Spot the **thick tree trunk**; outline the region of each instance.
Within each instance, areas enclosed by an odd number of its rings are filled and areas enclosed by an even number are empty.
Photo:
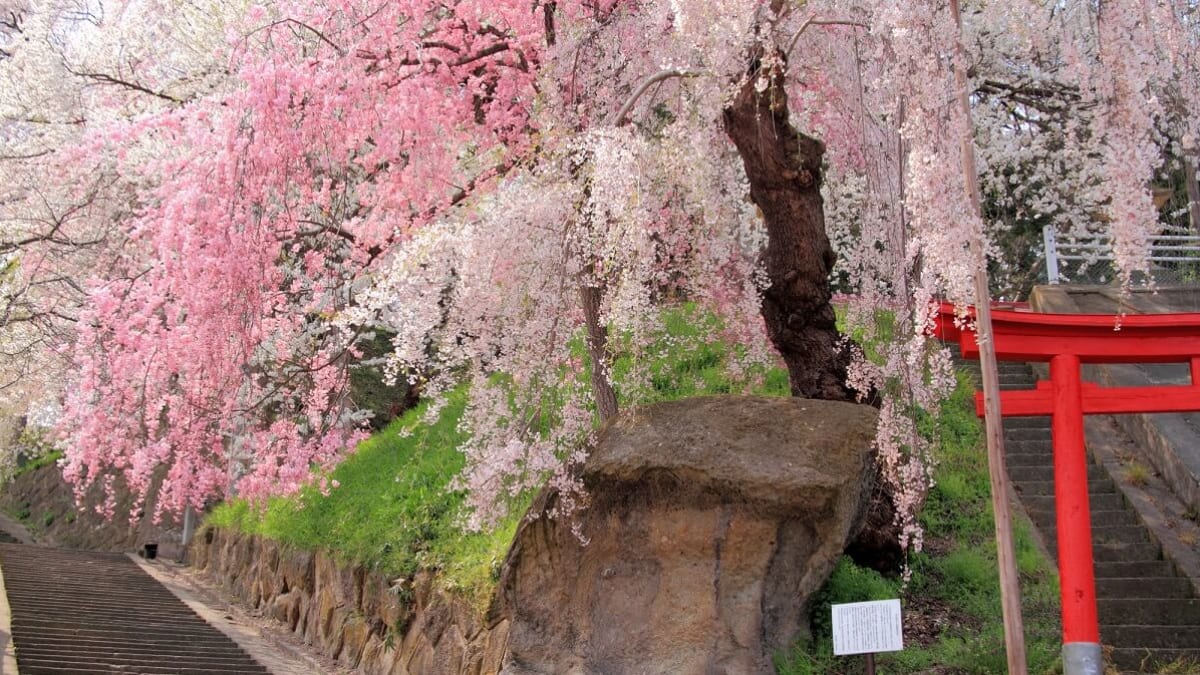
[[[607,360],[607,329],[600,321],[600,309],[603,289],[581,283],[579,291],[585,322],[587,346],[592,367],[591,372],[591,384],[601,422],[616,416],[618,409],[618,405],[616,393],[612,385]]]
[[[794,396],[834,400],[854,400],[855,396],[845,383],[849,355],[839,348],[839,337],[831,300],[829,276],[836,259],[825,230],[821,184],[821,160],[825,149],[818,140],[801,134],[790,124],[782,71],[774,74],[766,91],[756,91],[757,71],[748,79],[724,114],[725,130],[737,148],[749,179],[751,197],[760,210],[770,236],[764,259],[771,286],[765,291],[762,312],[770,338],[788,367],[792,391]]]

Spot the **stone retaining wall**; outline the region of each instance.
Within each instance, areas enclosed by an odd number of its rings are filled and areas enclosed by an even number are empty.
[[[340,566],[328,553],[293,549],[259,537],[210,528],[198,534],[189,548],[190,563],[259,612],[276,620],[338,662],[368,675],[485,675],[498,673],[507,647],[509,622],[502,618],[488,622],[471,606],[438,590],[428,573],[396,586],[381,575],[358,566]]]
[[[850,539],[861,529],[872,481],[870,451],[877,411],[868,406],[793,398],[725,396],[656,404],[630,411],[605,426],[580,475],[591,503],[569,523],[553,519],[559,495],[547,487],[534,501],[509,550],[486,618],[470,605],[438,590],[430,574],[399,586],[360,567],[338,566],[328,554],[287,549],[258,538],[207,529],[192,545],[192,562],[264,615],[273,617],[336,660],[369,675],[484,675],[560,675],[566,673],[706,673],[710,675],[774,675],[772,656],[805,632],[811,595],[825,582]]]

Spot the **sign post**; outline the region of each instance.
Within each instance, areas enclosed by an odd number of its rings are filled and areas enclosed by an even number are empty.
[[[901,607],[899,598],[888,600],[838,604],[832,605],[833,653],[837,656],[865,654],[867,675],[874,675],[874,653],[900,651],[903,647]]]

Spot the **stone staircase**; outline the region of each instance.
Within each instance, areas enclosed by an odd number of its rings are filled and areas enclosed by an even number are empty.
[[[0,545],[0,564],[12,613],[12,634],[21,675],[55,675],[105,673],[171,674],[177,675],[262,674],[270,672],[248,656],[238,645],[206,622],[123,554],[85,552],[7,543]]]
[[[1200,599],[1194,597],[1192,581],[1178,573],[1173,563],[1163,557],[1162,549],[1101,465],[1089,464],[1089,494],[1101,639],[1112,665],[1125,673],[1200,672]],[[1052,558],[1057,556],[1051,434],[1049,417],[1007,419],[1003,422],[1008,472],[1021,503],[1044,540]],[[1032,389],[1036,379],[1029,365],[1022,363],[1000,363],[1000,389]],[[963,366],[979,380],[978,363],[959,362]]]

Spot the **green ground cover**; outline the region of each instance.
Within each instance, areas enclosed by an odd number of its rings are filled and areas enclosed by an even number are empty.
[[[218,505],[208,517],[206,524],[261,535],[296,547],[329,549],[344,560],[361,563],[395,577],[411,575],[421,568],[438,568],[443,585],[482,606],[489,597],[519,519],[532,496],[526,495],[513,503],[512,514],[491,533],[466,533],[457,526],[463,495],[450,489],[451,480],[463,468],[463,459],[456,449],[462,438],[457,426],[465,405],[465,392],[455,391],[435,424],[423,424],[427,403],[407,412],[359,446],[329,477],[340,484],[325,495],[312,486],[291,497],[271,499],[262,510],[240,499]],[[728,392],[740,387],[725,374],[724,363],[731,351],[722,343],[700,339],[713,327],[711,321],[684,307],[668,313],[654,352],[664,355],[650,364],[650,391],[643,396],[654,401]],[[748,374],[758,382],[751,390],[760,394],[787,395],[787,373],[776,368],[769,372]],[[614,377],[620,380],[632,367],[627,358],[614,364]]]
[[[363,563],[395,577],[413,574],[419,567],[439,569],[442,583],[482,607],[486,603],[518,521],[514,515],[490,533],[469,534],[456,527],[463,496],[448,487],[464,461],[455,448],[462,438],[456,424],[465,404],[465,394],[459,390],[434,424],[422,424],[424,405],[405,414],[363,444],[330,475],[341,484],[326,495],[312,487],[293,497],[272,499],[262,511],[238,499],[215,508],[207,523],[258,534],[298,547],[329,549],[344,559]],[[921,643],[880,659],[881,672],[994,673],[1005,669],[988,481],[980,425],[974,416],[969,385],[963,384],[944,408],[943,416],[925,430],[939,439],[937,482],[921,518],[926,529],[926,551],[911,558],[912,579],[908,585],[843,559],[813,606],[813,639],[778,657],[780,675],[861,672],[861,659],[833,658],[829,628],[830,603],[902,597],[908,615],[922,622]],[[745,390],[746,382],[733,382],[724,374],[730,348],[718,342],[699,339],[712,327],[708,319],[684,309],[671,312],[650,369],[651,390],[643,394],[653,401]],[[1057,583],[1053,568],[1033,544],[1027,521],[1017,522],[1017,540],[1031,673],[1053,672],[1057,662]],[[787,373],[778,369],[750,374],[755,394],[788,395]],[[629,369],[629,362],[619,361],[614,369],[618,380]],[[524,502],[517,502],[513,512],[520,513]]]
[[[16,469],[13,474],[14,478],[55,463],[64,456],[62,450],[49,450],[36,455],[31,459],[19,461]]]
[[[457,516],[463,500],[461,493],[450,490],[450,481],[463,468],[463,459],[456,449],[462,437],[456,426],[465,404],[465,394],[457,391],[434,424],[422,424],[426,403],[406,413],[359,446],[358,450],[335,469],[330,477],[340,484],[325,495],[313,486],[292,497],[270,499],[264,510],[238,499],[216,507],[205,523],[261,535],[297,547],[330,550],[343,559],[363,563],[390,576],[410,576],[423,567],[441,569],[443,584],[471,599],[485,602],[516,528],[517,516],[508,518],[492,532],[470,534],[457,527]]]

